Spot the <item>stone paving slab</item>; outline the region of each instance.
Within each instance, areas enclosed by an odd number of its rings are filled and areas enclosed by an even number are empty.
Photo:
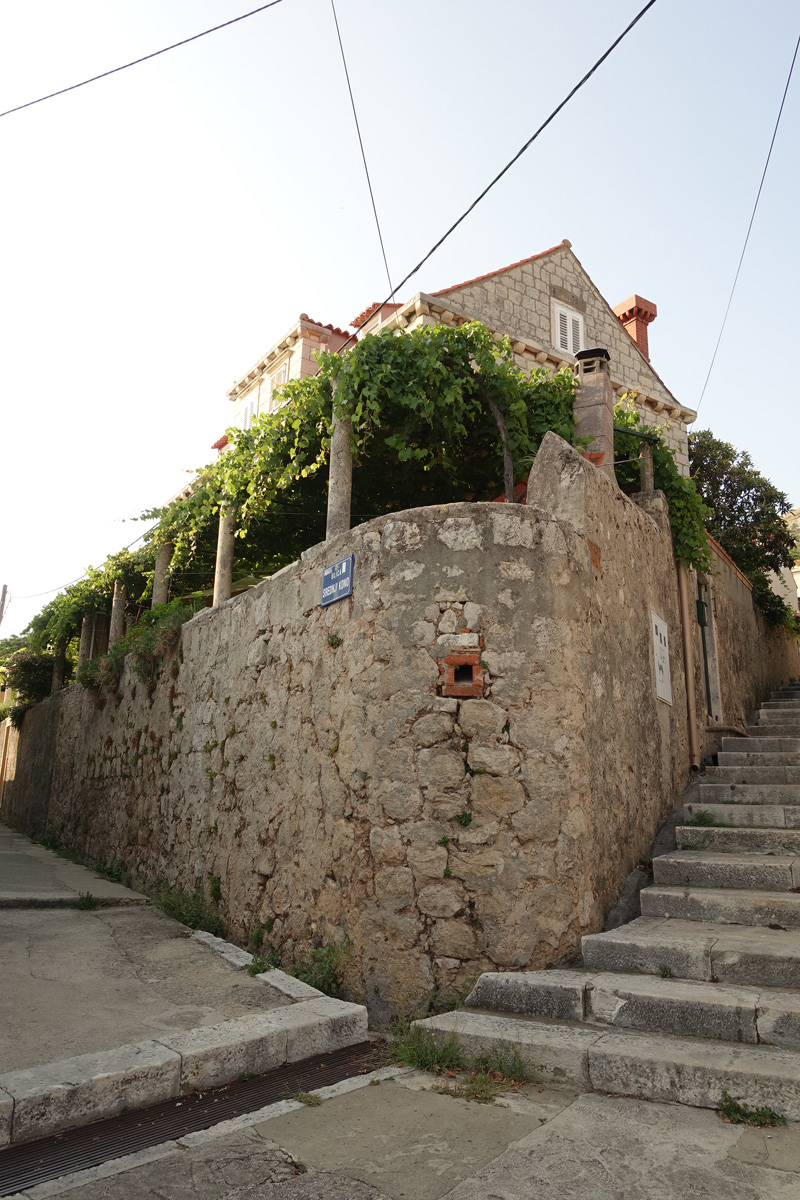
[[[292,1002],[277,991],[227,964],[220,956],[189,937],[184,927],[148,906],[78,911],[67,909],[0,909],[0,1063],[6,1071],[117,1047],[286,1005]]]
[[[753,1129],[723,1123],[715,1113],[681,1106],[528,1085],[487,1107],[436,1093],[437,1081],[414,1072],[383,1073],[320,1090],[321,1106],[310,1108],[289,1101],[211,1129],[26,1191],[8,1200],[43,1200],[67,1194],[71,1200],[537,1200],[684,1200],[795,1200],[800,1190],[800,1127]]]

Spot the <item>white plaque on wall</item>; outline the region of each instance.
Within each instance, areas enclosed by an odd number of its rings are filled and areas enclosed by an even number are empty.
[[[651,611],[656,679],[656,696],[671,705],[673,701],[672,694],[669,655],[668,628],[666,624],[661,618]]]

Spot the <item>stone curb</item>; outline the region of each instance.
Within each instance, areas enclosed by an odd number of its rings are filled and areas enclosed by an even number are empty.
[[[246,1073],[259,1073],[315,1055],[356,1044],[367,1039],[368,1023],[366,1007],[320,995],[281,1008],[179,1032],[159,1038],[0,1075],[0,1146],[28,1141],[119,1114],[125,1109],[146,1107],[183,1094],[227,1083]]]
[[[312,986],[276,968],[272,968],[254,976],[294,1003],[303,1000],[321,997],[326,994]],[[192,935],[192,939],[197,941],[218,953],[237,970],[246,969],[254,960],[254,956],[233,944],[204,931],[195,931]]]
[[[90,1183],[119,1175],[193,1147],[209,1143],[303,1108],[300,1101],[286,1100],[183,1136],[177,1139],[164,1142],[129,1155],[109,1160],[95,1167],[65,1175],[8,1196],[5,1200],[47,1200],[51,1197],[63,1194]],[[365,1075],[359,1075],[313,1091],[322,1100],[332,1099],[360,1089],[373,1083],[413,1074],[411,1069],[399,1067],[384,1067]]]

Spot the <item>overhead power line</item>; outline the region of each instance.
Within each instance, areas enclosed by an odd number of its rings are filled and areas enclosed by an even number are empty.
[[[721,326],[708,371],[698,403],[698,411],[705,394],[717,355],[737,284],[766,176],[782,115],[800,45],[800,35],[795,48],[769,148],[744,242],[730,293]]]
[[[392,283],[377,210],[363,143],[353,94],[337,16],[333,0],[330,0],[349,94],[360,148],[376,225],[385,268],[390,289],[392,289]]]
[[[568,103],[582,88],[642,18],[655,4],[657,0],[649,0],[622,32],[517,152],[424,256],[392,290],[383,302],[375,307],[377,311],[392,300],[393,296],[412,278],[523,155]],[[340,354],[357,335],[355,332],[339,350]]]
[[[11,108],[0,113],[0,118],[9,115],[84,86],[147,61],[246,19],[273,7],[282,2],[282,0],[270,0],[270,2],[243,14],[151,53],[64,88]]]

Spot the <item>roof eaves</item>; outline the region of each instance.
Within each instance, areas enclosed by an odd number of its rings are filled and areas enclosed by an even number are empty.
[[[555,252],[572,248],[569,239],[564,239],[561,243],[536,254],[498,269],[430,294],[434,296],[440,296],[461,288],[473,285],[549,255]]]

